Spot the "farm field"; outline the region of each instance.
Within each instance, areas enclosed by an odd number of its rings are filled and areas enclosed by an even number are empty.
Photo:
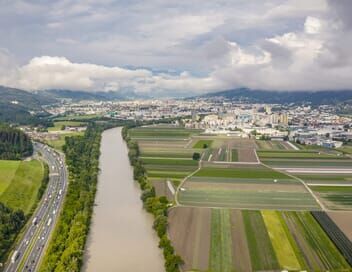
[[[148,127],[143,127],[131,129],[129,130],[129,134],[132,139],[147,138],[188,138],[192,135],[197,135],[202,132],[202,130],[192,129],[161,127],[150,126]]]
[[[247,166],[239,165],[241,166],[228,168],[222,167],[213,167],[203,168],[194,175],[198,177],[208,177],[231,178],[237,178],[258,179],[268,178],[273,179],[291,179],[287,175],[270,169],[262,166],[253,166],[249,165]]]
[[[334,222],[352,242],[352,211],[330,211],[326,213],[329,215],[329,216]]]
[[[323,191],[319,188],[328,185],[352,183],[351,175],[347,173],[352,167],[352,160],[338,152],[313,149],[303,149],[297,150],[287,142],[259,141],[231,137],[204,135],[199,131],[168,127],[149,127],[132,130],[132,137],[139,145],[140,157],[147,172],[148,180],[152,182],[158,196],[165,195],[170,201],[177,200],[169,211],[169,219],[168,233],[176,252],[185,262],[182,267],[183,271],[277,271],[281,270],[296,271],[350,271],[351,267],[311,213],[323,209],[303,183],[308,183],[315,196],[328,208],[338,204],[346,197],[350,198],[349,193],[343,196],[339,190]],[[312,173],[284,172],[286,167],[308,169],[317,169]],[[338,173],[321,173],[321,169],[339,169]],[[193,153],[200,153],[201,161],[193,160]],[[176,194],[169,188],[172,182]],[[340,194],[338,199],[330,194]],[[344,210],[349,203],[346,199]],[[258,162],[257,153],[262,163]],[[275,165],[279,170],[270,167]]]
[[[305,151],[257,151],[257,153],[260,159],[267,159],[265,158],[274,159],[278,158],[283,159],[307,159],[334,160],[347,159],[347,158],[339,153],[337,154],[330,154],[319,152],[313,151],[309,151],[303,150]]]
[[[292,146],[288,143],[284,141],[274,141],[260,140],[256,140],[255,142],[258,150],[294,150]]]
[[[352,186],[311,186],[311,189],[321,198],[325,205],[326,206],[330,209],[334,210],[335,209],[340,210],[338,209],[351,210],[352,208]]]
[[[236,162],[239,160],[238,156],[239,158],[238,154],[238,150],[236,149],[232,149],[231,152],[231,160],[232,162]]]
[[[56,149],[61,150],[62,150],[62,148],[65,143],[65,137],[78,136],[83,136],[84,132],[65,132],[60,134],[58,139],[53,140],[49,139],[45,140],[46,143],[50,146]]]
[[[316,173],[316,174],[311,173],[309,174],[293,174],[297,177],[305,181],[307,184],[312,185],[316,184],[329,185],[335,185],[333,184],[340,185],[345,185],[352,184],[352,175],[350,174],[341,174],[335,173],[337,174],[333,174],[323,173],[325,174],[320,173]]]
[[[78,127],[83,126],[87,123],[83,122],[75,121],[57,121],[55,122],[54,123],[54,127],[50,127],[49,126],[48,131],[61,131],[63,126]]]
[[[199,140],[195,143],[197,144],[194,144],[193,148],[197,148],[199,149],[211,147],[213,141],[211,140]]]
[[[330,160],[324,159],[326,160],[314,159],[291,159],[275,158],[277,159],[269,158],[264,158],[266,159],[260,158],[261,162],[271,167],[278,168],[307,168],[311,169],[316,168],[318,169],[323,168],[346,169],[352,169],[352,160]]]
[[[184,271],[196,270],[201,271],[269,271],[287,270],[292,271],[306,270],[311,271],[350,271],[350,266],[317,222],[309,212],[301,212],[255,211],[247,211],[220,209],[178,207],[170,210],[169,221],[169,232],[170,238],[176,250],[186,262],[183,266]]]
[[[11,179],[9,183],[8,181],[6,187],[1,186],[2,190],[2,193],[0,193],[0,202],[2,202],[6,205],[14,209],[19,209],[23,210],[25,214],[29,212],[31,208],[37,200],[37,193],[41,185],[44,173],[44,169],[43,165],[40,161],[36,160],[29,161],[24,161],[18,162],[17,168],[14,174],[12,173],[6,176]],[[4,178],[3,174],[0,175]],[[13,172],[13,168],[11,171]]]

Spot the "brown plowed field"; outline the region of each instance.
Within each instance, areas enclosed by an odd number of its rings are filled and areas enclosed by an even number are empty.
[[[211,231],[210,223],[211,217],[211,210],[206,208],[177,207],[169,211],[169,235],[177,254],[181,256],[185,263],[182,267],[184,271],[188,271],[194,269],[201,271],[207,271],[209,266],[210,239]]]
[[[239,148],[238,150],[237,148],[238,156],[238,161],[241,162],[258,162],[257,157],[255,153],[255,149],[253,148],[249,148],[243,149],[245,148]]]
[[[328,214],[330,217],[335,223],[344,233],[352,242],[352,212],[350,211],[339,211],[337,212],[328,212]]]
[[[155,192],[157,196],[166,196],[169,201],[173,201],[174,199],[174,197],[170,191],[166,183],[166,181],[155,181],[155,179],[152,183],[155,189]]]
[[[233,248],[232,253],[233,263],[235,267],[236,271],[240,271],[247,272],[252,271],[251,266],[251,261],[250,259],[245,230],[244,228],[243,219],[241,211],[237,210],[231,210],[231,221],[232,243]]]

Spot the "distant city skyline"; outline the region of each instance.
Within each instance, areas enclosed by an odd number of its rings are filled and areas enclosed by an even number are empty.
[[[352,45],[352,2],[348,0],[273,0],[237,1],[223,0],[209,1],[193,0],[185,1],[137,0],[133,1],[89,0],[69,1],[59,0],[23,1],[3,1],[0,13],[0,85],[20,88],[28,90],[61,89],[96,91],[133,91],[141,93],[202,93],[242,87],[273,90],[325,90],[352,89],[352,58],[350,52]]]

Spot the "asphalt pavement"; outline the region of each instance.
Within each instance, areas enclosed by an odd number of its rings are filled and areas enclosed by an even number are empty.
[[[17,243],[13,252],[5,267],[4,272],[10,272],[21,271],[32,272],[38,270],[41,259],[44,254],[49,242],[50,237],[57,221],[58,216],[61,210],[68,182],[67,178],[68,178],[67,170],[64,161],[64,156],[53,149],[40,143],[34,143],[34,150],[42,155],[42,159],[49,165],[49,181],[46,190],[33,215],[29,220],[25,228],[24,234],[21,240]]]

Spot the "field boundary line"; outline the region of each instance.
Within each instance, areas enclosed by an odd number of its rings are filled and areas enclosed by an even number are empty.
[[[275,169],[274,169],[263,163],[262,164],[262,165],[270,169],[272,169],[284,174],[285,174],[290,177],[294,179],[299,181],[299,182],[303,184],[303,185],[306,189],[312,196],[318,204],[322,210],[323,211],[329,211],[319,199],[309,187],[305,182],[305,181],[297,177],[292,175],[289,173]]]
[[[262,164],[259,162],[234,162],[218,161],[212,161],[212,163],[219,164],[232,164],[237,165],[235,164],[242,165],[247,165],[245,164],[255,165]]]
[[[300,149],[289,141],[284,141],[289,145],[295,150],[300,150]]]
[[[179,206],[180,205],[178,201],[178,196],[179,192],[186,180],[192,176],[196,173],[201,169],[201,165],[203,157],[205,153],[203,153],[198,163],[198,168],[183,179],[180,183],[176,190],[175,195],[175,200],[176,206]]]
[[[257,160],[257,163],[261,163],[257,154],[257,153],[256,149],[253,149]]]

